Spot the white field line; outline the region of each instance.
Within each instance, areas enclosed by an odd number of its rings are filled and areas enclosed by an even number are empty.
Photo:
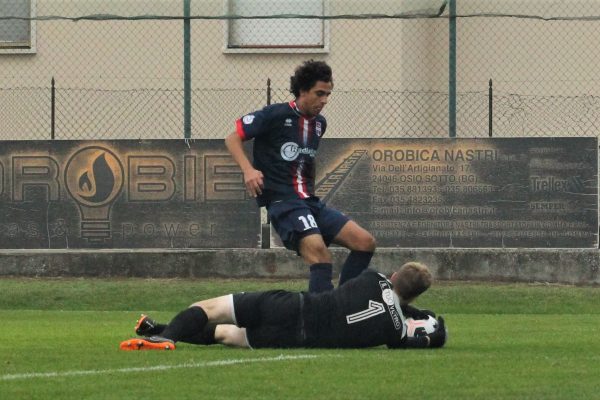
[[[174,369],[195,368],[202,368],[223,366],[252,363],[271,362],[306,359],[313,359],[319,357],[316,355],[302,355],[290,356],[280,355],[276,357],[270,357],[239,359],[235,359],[210,361],[199,363],[190,363],[171,365],[159,365],[148,367],[139,367],[112,369],[96,370],[78,370],[57,372],[31,373],[16,374],[0,375],[0,381],[21,380],[43,378],[70,377],[120,373],[122,373],[161,371]]]

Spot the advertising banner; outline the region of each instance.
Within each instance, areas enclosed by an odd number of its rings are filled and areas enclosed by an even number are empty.
[[[346,213],[375,236],[379,247],[462,247],[584,248],[598,246],[598,191],[597,176],[598,144],[596,138],[491,138],[484,139],[324,139],[319,149],[317,195],[330,205]]]
[[[181,140],[116,140],[108,141],[4,141],[0,149],[0,248],[48,248],[52,249],[89,248],[222,248],[237,247],[254,248],[259,246],[260,221],[259,211],[254,201],[247,197],[241,172],[227,151],[222,140],[185,141]]]

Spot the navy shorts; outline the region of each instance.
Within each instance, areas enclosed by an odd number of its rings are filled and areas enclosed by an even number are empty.
[[[287,249],[298,251],[298,242],[304,237],[311,234],[321,234],[326,245],[329,246],[335,237],[349,220],[349,217],[335,209],[328,207],[317,198],[310,198],[308,199],[296,199],[274,202],[267,207],[268,214],[271,222],[281,239]]]
[[[236,324],[240,327],[246,328],[246,334],[249,345],[253,348],[286,348],[301,347],[304,342],[303,320],[302,316],[303,300],[301,293],[278,290],[242,293],[233,294],[233,310]]]

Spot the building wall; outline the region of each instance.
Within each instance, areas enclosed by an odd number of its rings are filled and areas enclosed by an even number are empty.
[[[357,18],[364,13],[394,14],[401,3],[390,1],[366,2],[337,0],[326,2],[329,15],[355,16],[328,21],[329,51],[324,53],[225,53],[225,20],[214,19],[226,12],[223,0],[193,1],[191,14],[210,18],[191,20],[192,96],[192,137],[221,138],[231,131],[236,117],[266,104],[266,80],[271,79],[273,101],[289,101],[288,82],[295,66],[308,58],[324,59],[334,67],[335,91],[325,113],[330,122],[329,136],[340,137],[443,137],[448,135],[448,18],[422,19]],[[101,138],[183,138],[183,21],[157,18],[136,20],[41,20],[36,23],[37,50],[35,54],[0,54],[0,119],[0,139],[47,138],[50,124],[50,79],[56,78],[56,137],[72,139]],[[546,21],[538,19],[466,17],[458,19],[457,70],[457,123],[460,136],[487,136],[488,124],[488,81],[492,78],[497,98],[495,135],[595,135],[597,113],[594,95],[600,90],[594,67],[600,31],[596,21]],[[136,1],[89,2],[36,0],[37,15],[72,17],[106,14],[128,17],[151,15],[161,17],[182,15],[182,2]],[[598,7],[592,2],[570,2],[548,8],[545,2],[532,2],[461,0],[458,7],[458,15],[481,13],[573,15],[593,14]]]

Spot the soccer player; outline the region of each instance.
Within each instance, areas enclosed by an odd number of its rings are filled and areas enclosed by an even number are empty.
[[[197,302],[175,316],[168,325],[157,324],[148,317],[142,316],[136,327],[136,333],[148,337],[125,340],[120,345],[121,350],[173,350],[179,341],[197,344],[209,344],[220,343],[232,346],[256,348],[359,348],[386,345],[390,348],[423,347],[442,347],[447,337],[443,318],[439,316],[437,328],[424,336],[407,337],[407,316],[416,319],[430,319],[427,314],[408,304],[431,285],[432,278],[427,266],[413,261],[405,264],[388,279],[373,269],[366,269],[357,277],[330,291],[321,293],[293,292],[279,290],[231,294]]]
[[[309,292],[320,292],[332,289],[332,256],[327,247],[333,242],[351,250],[341,269],[339,284],[358,275],[368,266],[376,247],[375,239],[371,234],[337,210],[326,206],[314,195],[315,173],[315,158],[320,139],[325,134],[327,123],[321,112],[327,103],[333,88],[332,70],[325,62],[309,60],[297,67],[291,79],[291,91],[296,99],[290,102],[274,104],[248,114],[236,120],[236,130],[225,138],[226,147],[243,172],[245,184],[249,195],[256,198],[259,207],[265,206],[270,220],[286,248],[296,251],[310,267]],[[243,142],[253,139],[253,165],[243,151]]]

